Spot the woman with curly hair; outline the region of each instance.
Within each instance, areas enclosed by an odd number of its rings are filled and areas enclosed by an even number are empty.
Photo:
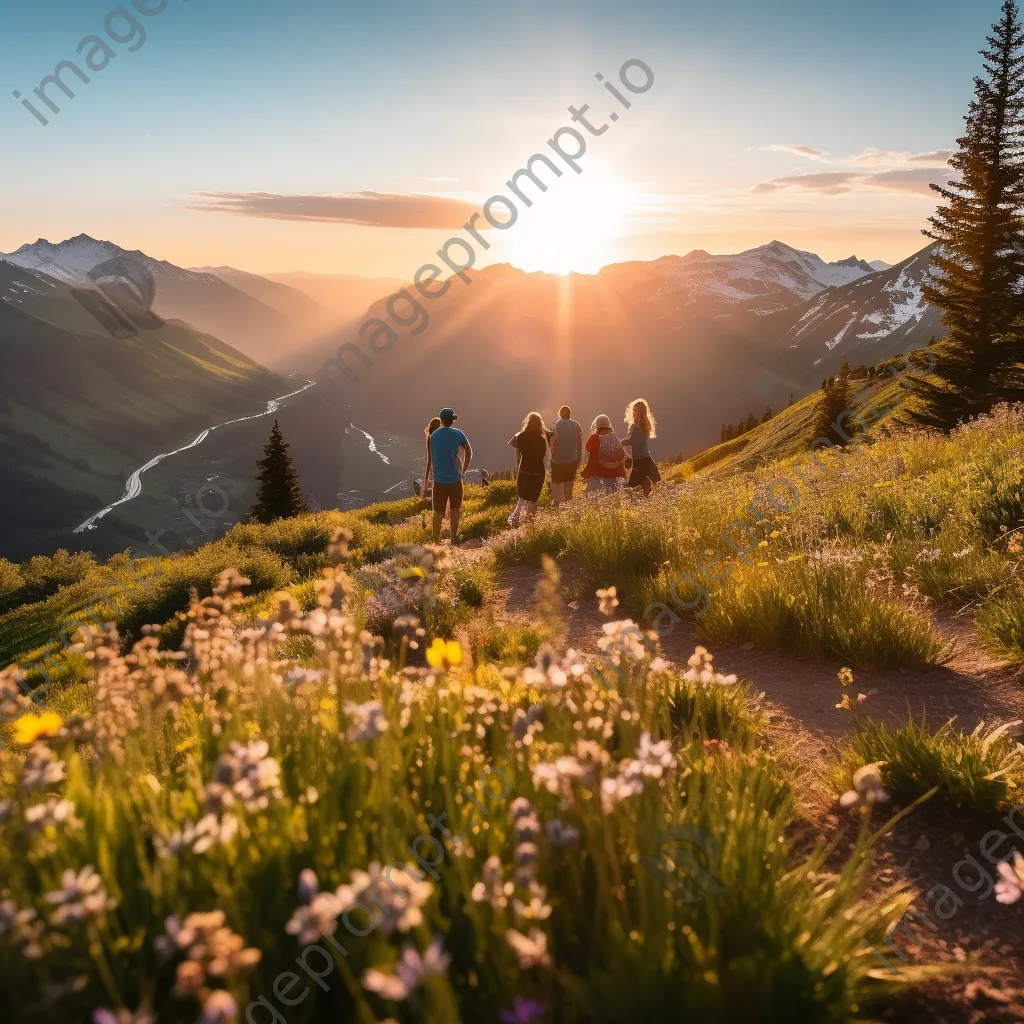
[[[632,488],[641,487],[645,496],[651,496],[654,484],[661,480],[657,465],[650,452],[649,440],[656,437],[656,422],[648,404],[645,399],[639,398],[629,403],[625,411],[625,422],[628,428],[627,436],[621,440],[622,447],[631,449],[632,467],[626,486]]]

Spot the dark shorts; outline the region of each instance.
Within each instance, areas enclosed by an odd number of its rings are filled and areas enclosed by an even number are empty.
[[[538,502],[542,491],[545,478],[544,473],[533,473],[520,470],[517,479],[517,489],[518,497],[525,501]]]
[[[551,483],[556,484],[563,484],[571,482],[575,479],[579,466],[579,460],[571,463],[551,463]]]
[[[627,484],[628,487],[639,487],[647,480],[652,484],[659,482],[661,478],[657,465],[653,458],[648,457],[634,460]]]
[[[459,481],[453,484],[443,484],[435,482],[433,486],[432,497],[432,507],[434,512],[444,513],[449,504],[453,512],[458,511],[461,507],[464,489],[463,482]]]

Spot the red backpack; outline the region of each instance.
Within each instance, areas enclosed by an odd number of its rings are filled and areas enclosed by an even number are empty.
[[[615,434],[612,432],[599,436],[599,446],[597,454],[597,459],[602,468],[615,469],[620,467],[624,464],[626,456],[623,448]]]

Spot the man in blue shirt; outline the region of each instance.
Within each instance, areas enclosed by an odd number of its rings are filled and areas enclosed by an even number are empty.
[[[452,408],[443,408],[438,415],[443,424],[430,435],[429,441],[433,478],[432,506],[433,510],[433,541],[439,543],[446,509],[450,507],[451,538],[454,545],[458,533],[459,517],[463,496],[463,480],[472,460],[472,450],[466,435],[452,424],[458,417]],[[460,462],[461,450],[465,451],[464,461]]]

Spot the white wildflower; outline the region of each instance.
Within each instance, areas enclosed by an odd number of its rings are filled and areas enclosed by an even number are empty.
[[[599,600],[599,609],[601,613],[606,616],[610,616],[619,605],[619,601],[617,595],[616,587],[613,586],[606,589],[597,589],[596,594]]]
[[[52,798],[45,802],[26,807],[24,814],[26,823],[30,831],[48,828],[64,828],[70,830],[81,828],[83,823],[75,815],[76,807],[70,800]]]
[[[875,762],[866,765],[857,770],[853,776],[853,788],[842,795],[839,802],[842,807],[858,806],[862,803],[869,805],[888,802],[890,798],[889,793],[884,789],[879,769],[886,762]]]
[[[519,967],[525,970],[537,966],[547,966],[551,963],[547,948],[547,934],[535,927],[530,930],[529,935],[525,935],[514,929],[509,929],[506,933],[506,939],[517,956]]]
[[[441,937],[434,937],[425,953],[422,957],[410,943],[406,945],[394,969],[394,974],[387,974],[375,969],[369,969],[363,974],[362,985],[389,1001],[403,1001],[430,976],[444,974],[450,963],[450,957],[444,952]]]
[[[345,713],[352,719],[346,738],[351,742],[361,742],[373,740],[384,734],[387,729],[388,723],[384,715],[382,705],[376,701],[371,701],[361,704],[347,702],[344,706]]]
[[[999,880],[995,884],[996,901],[1003,904],[1011,904],[1018,901],[1024,891],[1024,858],[1019,851],[1014,850],[1014,859],[1012,865],[1005,861],[998,863]]]
[[[81,923],[91,917],[99,917],[116,906],[116,901],[108,896],[101,877],[92,866],[87,866],[77,873],[72,869],[65,869],[62,875],[62,889],[44,893],[44,900],[56,907],[51,916],[52,923],[58,926]]]

